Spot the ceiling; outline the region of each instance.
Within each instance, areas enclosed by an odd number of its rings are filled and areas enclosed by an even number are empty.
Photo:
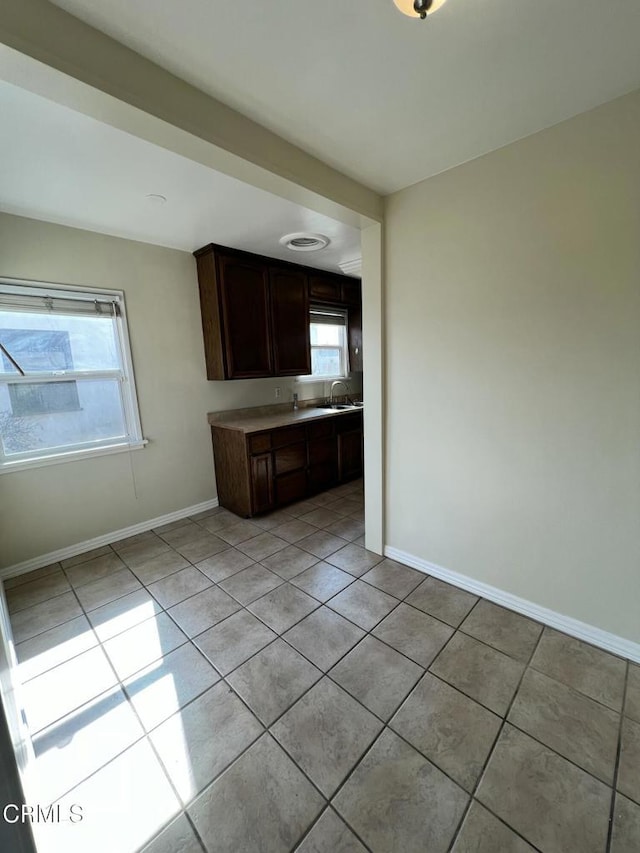
[[[347,174],[383,193],[392,192],[622,95],[640,86],[640,4],[637,0],[449,0],[441,10],[423,22],[402,16],[390,0],[269,0],[263,3],[232,0],[135,0],[53,0],[58,5]]]
[[[360,257],[360,231],[214,170],[13,85],[0,81],[0,211],[189,251],[212,242],[339,272],[337,264]],[[291,252],[277,242],[285,234],[301,231],[321,232],[332,240],[328,248],[312,253]],[[146,197],[151,193],[166,196],[167,203],[159,207]]]

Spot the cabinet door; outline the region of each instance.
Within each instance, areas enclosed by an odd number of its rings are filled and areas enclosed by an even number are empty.
[[[302,375],[311,373],[309,310],[309,304],[306,273],[272,268],[270,272],[271,302],[273,340],[274,372],[278,375]]]
[[[251,481],[252,507],[253,513],[257,513],[266,511],[272,508],[274,504],[272,457],[270,452],[257,455],[251,457]]]
[[[268,272],[265,266],[232,256],[218,255],[217,259],[224,333],[224,344],[227,378],[236,379],[268,376],[274,374],[270,342],[270,317]]]
[[[307,479],[306,470],[302,470],[281,476],[276,478],[276,493],[278,507],[295,501],[303,499],[307,494]]]
[[[309,440],[309,488],[312,493],[329,488],[338,482],[338,441],[334,435]]]
[[[362,311],[361,306],[349,306],[348,313],[348,338],[350,369],[352,371],[362,372],[363,368],[362,347]]]
[[[339,475],[340,481],[343,482],[361,475],[363,467],[362,434],[362,430],[342,433],[338,437]]]
[[[342,303],[342,289],[340,280],[336,278],[315,276],[311,276],[309,280],[309,291],[310,295],[313,300],[326,301],[336,303]]]

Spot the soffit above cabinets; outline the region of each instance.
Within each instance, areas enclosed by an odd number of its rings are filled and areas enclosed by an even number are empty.
[[[154,244],[190,251],[211,242],[338,272],[340,264],[360,256],[360,230],[245,183],[9,83],[0,82],[0,211]],[[306,253],[292,252],[278,242],[285,233],[313,231],[326,235],[332,241],[324,250]]]

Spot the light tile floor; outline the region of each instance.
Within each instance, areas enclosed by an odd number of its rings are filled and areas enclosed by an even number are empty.
[[[363,542],[362,487],[358,481],[260,519],[242,520],[219,508],[45,568],[5,583],[36,759],[35,767],[41,801],[83,806],[83,821],[40,828],[40,853],[133,853],[144,848],[145,853],[345,853],[369,850],[378,853],[638,853],[640,849],[640,667],[366,550]]]

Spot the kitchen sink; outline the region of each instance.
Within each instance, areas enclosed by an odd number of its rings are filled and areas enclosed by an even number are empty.
[[[362,409],[364,405],[350,404],[334,404],[332,405],[328,405],[318,406],[319,409],[328,410],[355,410]]]

